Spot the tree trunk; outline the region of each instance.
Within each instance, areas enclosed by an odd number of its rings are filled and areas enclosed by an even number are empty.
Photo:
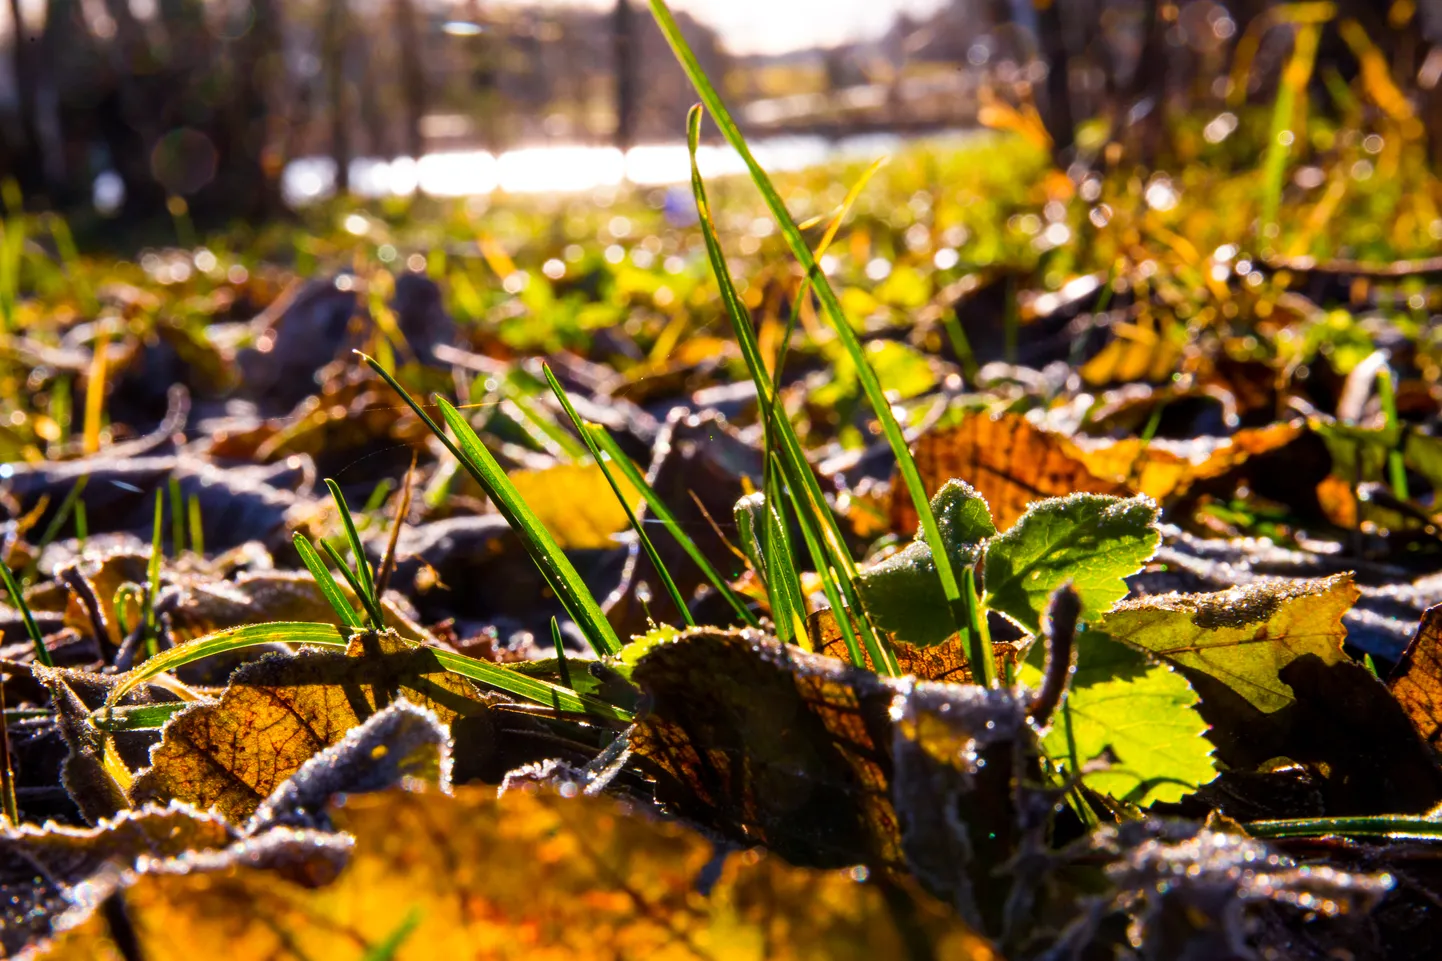
[[[413,158],[418,160],[426,153],[421,123],[427,107],[427,87],[421,46],[423,41],[417,22],[417,13],[413,0],[396,0],[395,9],[400,57],[400,68],[405,104],[405,130],[404,149]]]
[[[324,49],[328,104],[330,112],[330,128],[331,156],[335,166],[334,190],[338,196],[349,191],[349,168],[352,152],[348,122],[348,101],[345,70],[348,24],[347,0],[328,0],[324,26]]]
[[[629,0],[616,0],[613,22],[613,50],[616,98],[616,116],[615,145],[623,151],[633,145],[635,131],[634,38],[634,20]]]
[[[1048,66],[1045,88],[1045,125],[1051,137],[1053,157],[1058,166],[1064,166],[1062,158],[1074,145],[1075,125],[1071,101],[1070,80],[1070,62],[1059,9],[1060,0],[1034,0],[1037,13],[1040,51]]]

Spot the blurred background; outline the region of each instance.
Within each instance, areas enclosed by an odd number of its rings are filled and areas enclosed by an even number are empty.
[[[182,196],[199,219],[262,218],[337,193],[451,195],[579,189],[620,182],[667,183],[686,177],[682,119],[695,97],[652,20],[645,0],[0,0],[0,174],[15,180],[28,204],[137,220],[164,213],[168,197]],[[1146,162],[1163,146],[1166,117],[1215,107],[1223,138],[1228,106],[1273,96],[1302,24],[1318,48],[1313,85],[1390,82],[1415,95],[1434,158],[1442,158],[1442,0],[1358,0],[1281,4],[1258,0],[676,0],[675,10],[698,56],[770,166],[796,168],[837,154],[879,152],[901,139],[1006,127],[1045,141],[1064,170],[1088,121],[1102,121]],[[706,158],[712,172],[724,172],[729,159],[719,148]]]

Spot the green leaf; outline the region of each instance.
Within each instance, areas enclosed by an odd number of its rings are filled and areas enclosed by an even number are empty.
[[[857,580],[864,602],[876,624],[899,640],[915,646],[932,646],[944,641],[957,631],[929,544],[920,536],[904,549],[861,571]],[[947,482],[930,502],[954,566],[960,569],[974,564],[982,554],[984,540],[997,534],[985,499],[967,484],[954,479]]]
[[[1069,580],[1081,598],[1083,618],[1100,615],[1128,593],[1124,578],[1139,571],[1160,544],[1156,504],[1144,496],[1126,499],[1098,494],[1075,494],[1034,503],[1010,530],[988,542],[985,554],[985,606],[1004,612],[1035,634],[1050,594]]]
[[[1349,573],[1320,579],[1261,582],[1210,594],[1171,594],[1142,598],[1122,603],[1097,625],[1098,629],[1182,667],[1215,677],[1264,713],[1279,711],[1296,700],[1292,688],[1281,679],[1281,671],[1299,657],[1311,654],[1330,666],[1348,659],[1341,648],[1347,634],[1341,618],[1360,594]]]
[[[1042,742],[1049,756],[1059,759],[1073,758],[1083,765],[1109,752],[1115,761],[1108,769],[1084,775],[1086,786],[1122,801],[1143,805],[1159,802],[1175,802],[1215,776],[1211,744],[1204,735],[1208,727],[1197,709],[1199,698],[1184,676],[1164,664],[1151,663],[1141,654],[1097,631],[1084,631],[1077,639],[1077,665],[1063,708]],[[1035,666],[1024,665],[1020,676],[1024,683],[1037,688],[1042,675]]]

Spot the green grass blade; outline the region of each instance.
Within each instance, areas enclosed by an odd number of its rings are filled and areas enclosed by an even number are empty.
[[[587,424],[592,439],[610,459],[633,487],[640,491],[651,513],[662,523],[715,589],[727,600],[739,617],[752,627],[759,627],[759,622],[746,603],[731,587],[705,556],[652,486],[647,481],[639,469],[621,449],[616,441],[601,424]]]
[[[109,732],[149,730],[160,729],[173,716],[183,710],[207,701],[178,701],[159,704],[123,706],[99,709],[90,715],[90,720],[97,728]]]
[[[178,479],[172,475],[169,479],[167,487],[170,510],[172,542],[172,553],[174,557],[179,558],[184,549],[185,545],[184,518],[185,513],[182,494]]]
[[[557,619],[553,616],[550,623],[553,644],[556,652],[557,665],[561,686],[570,689],[575,689],[570,676],[568,658],[566,654],[562,636]]]
[[[1248,833],[1259,838],[1278,839],[1335,835],[1357,837],[1379,837],[1400,840],[1442,841],[1442,821],[1430,815],[1380,815],[1366,816],[1274,820],[1248,822],[1244,825]]]
[[[355,560],[355,571],[361,590],[357,592],[369,609],[378,609],[378,600],[375,595],[374,581],[364,548],[349,508],[337,483],[332,478],[326,478],[325,483],[330,492],[342,519],[346,537]]]
[[[395,929],[383,939],[368,949],[361,961],[394,961],[400,950],[419,926],[423,918],[423,913],[419,906],[413,906]]]
[[[297,531],[293,536],[293,543],[303,562],[311,574],[323,596],[335,611],[338,617],[346,627],[358,630],[364,628],[364,623],[341,591],[320,557],[306,538]]]
[[[796,509],[803,537],[817,572],[821,579],[824,591],[845,642],[851,663],[859,667],[864,667],[865,663],[852,620],[841,600],[837,580],[808,513],[797,505]]]
[[[579,574],[546,528],[528,507],[507,476],[458,410],[443,398],[437,397],[436,401],[464,456],[462,462],[487,492],[497,508],[520,537],[567,611],[582,629],[599,655],[619,653],[622,645]]]
[[[633,716],[628,712],[589,695],[585,695],[546,681],[524,675],[517,671],[439,648],[428,648],[442,666],[451,672],[559,711],[584,714],[607,720],[628,723]]]
[[[145,648],[147,658],[155,656],[157,652],[156,619],[156,600],[158,596],[163,548],[163,491],[157,488],[155,498],[151,552],[147,568],[147,580],[143,597],[141,622],[145,633]]]
[[[199,495],[190,495],[188,502],[188,525],[192,551],[197,555],[203,557],[205,553],[202,523],[202,510]],[[83,502],[78,507],[83,509]],[[77,523],[80,518],[77,514]]]
[[[897,460],[898,468],[919,516],[925,540],[932,548],[938,573],[957,629],[963,629],[970,617],[957,572],[946,550],[920,474],[877,376],[865,356],[862,345],[847,320],[828,278],[819,268],[812,252],[769,178],[749,150],[745,140],[687,44],[664,0],[650,0],[653,15],[699,95],[728,142],[738,152],[792,251],[812,283],[827,318],[856,367],[857,376]],[[854,561],[850,573],[854,577]]]
[[[46,667],[54,667],[53,661],[32,614],[8,565],[0,560],[0,578],[9,596],[11,603],[20,613],[28,635],[34,645],[36,661]]]
[[[170,649],[151,658],[130,672],[121,676],[107,699],[107,706],[113,706],[126,694],[152,678],[210,656],[262,645],[278,643],[346,647],[348,643],[347,631],[334,625],[311,622],[271,622],[243,626],[210,634]]]
[[[545,578],[598,655],[618,653],[622,645],[576,570],[544,527],[526,505],[493,457],[454,407],[438,399],[445,421],[457,435],[455,443],[385,368],[367,355],[360,354],[363,360],[393,388],[485,490],[510,525],[515,530]]]
[[[107,714],[120,711],[116,704],[122,697],[150,679],[207,657],[252,647],[278,643],[346,648],[349,630],[329,624],[306,622],[275,622],[250,625],[214,633],[163,652],[120,678],[102,710]],[[557,710],[590,715],[611,721],[626,722],[632,718],[629,713],[590,696],[581,695],[545,681],[525,676],[503,667],[438,648],[428,648],[446,670]]]
[[[857,568],[788,418],[778,415],[778,394],[764,366],[753,326],[738,296],[719,244],[707,196],[696,159],[701,117],[700,108],[693,108],[688,117],[688,145],[691,155],[692,185],[708,256],[744,358],[757,389],[763,416],[763,429],[767,449],[779,448],[782,456],[778,462],[799,511],[815,519],[830,566],[858,624],[867,649],[878,653],[874,662],[879,672],[896,674],[895,660],[885,639],[876,631],[855,587]],[[772,462],[768,459],[766,469],[769,487]]]
[[[377,630],[383,630],[385,626],[383,617],[378,605],[367,595],[355,572],[347,564],[336,548],[328,542],[322,540],[320,544],[323,551],[330,559],[360,601],[370,621],[369,626]]]
[[[585,444],[622,507],[632,528],[636,533],[642,548],[660,578],[673,603],[688,627],[694,627],[695,623],[688,606],[673,579],[616,480],[601,451],[548,365],[543,363],[543,372],[548,384]]]

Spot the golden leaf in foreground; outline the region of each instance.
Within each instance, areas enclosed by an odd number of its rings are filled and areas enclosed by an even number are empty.
[[[1319,579],[1262,581],[1210,594],[1167,594],[1122,601],[1097,626],[1101,631],[1180,666],[1214,677],[1264,713],[1282,710],[1295,700],[1294,692],[1279,674],[1300,657],[1311,656],[1328,666],[1349,660],[1341,648],[1347,634],[1341,618],[1361,593],[1349,573]]]
[[[308,650],[292,656],[270,656],[238,669],[218,702],[197,706],[177,715],[164,729],[162,742],[152,751],[152,766],[138,776],[131,791],[133,802],[183,800],[205,810],[213,807],[235,824],[241,823],[286,779],[317,752],[339,741],[351,729],[403,694],[412,704],[428,708],[459,737],[456,720],[466,718],[477,731],[481,749],[485,747],[489,707],[478,690],[465,679],[445,671],[428,650],[390,634],[358,634],[345,654]]]
[[[462,787],[453,796],[392,792],[354,798],[335,814],[337,824],[357,837],[351,864],[331,886],[312,891],[262,872],[236,866],[220,873],[142,877],[126,894],[130,919],[146,961],[188,961],[221,954],[229,961],[359,958],[396,941],[396,961],[474,958],[543,960],[550,959],[862,959],[912,957],[919,946],[935,957],[991,961],[998,956],[936,902],[895,881],[857,882],[851,872],[798,869],[756,852],[733,854],[718,865],[713,845],[679,824],[658,822],[609,799],[511,791],[498,800],[490,788]],[[100,915],[61,938],[45,957],[54,961],[120,959]]]

